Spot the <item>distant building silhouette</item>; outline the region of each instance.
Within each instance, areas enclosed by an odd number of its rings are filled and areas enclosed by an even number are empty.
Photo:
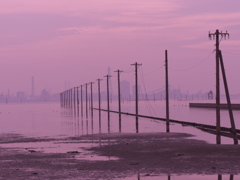
[[[209,91],[208,94],[208,99],[213,99],[213,91]]]
[[[16,94],[16,96],[17,100],[21,100],[22,101],[27,99],[27,97],[25,93],[26,92],[20,91],[19,90]]]
[[[125,80],[121,81],[120,83],[121,91],[120,89],[121,93],[121,98],[125,99],[129,99],[130,93],[130,82]]]

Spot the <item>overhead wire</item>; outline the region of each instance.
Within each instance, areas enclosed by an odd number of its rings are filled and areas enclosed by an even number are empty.
[[[214,49],[213,51],[198,63],[195,65],[191,67],[184,69],[176,69],[169,67],[169,69],[176,71],[185,71],[190,70],[195,68],[207,60],[215,51]]]
[[[155,114],[153,115],[157,116],[157,113],[155,112],[153,106],[152,108],[152,104],[148,101],[149,100],[145,98],[147,97],[142,97],[143,101],[144,100],[146,107],[151,115]],[[146,95],[148,95],[146,88],[144,77],[142,66],[140,70],[140,75],[144,89]]]
[[[231,54],[236,55],[240,55],[239,53],[235,53],[229,52],[224,51],[225,54]]]
[[[124,70],[123,69],[123,73],[130,73],[134,71],[134,67],[132,66],[131,65],[128,69]]]
[[[143,87],[143,89],[147,97],[147,95],[146,88],[144,79],[142,67],[141,66],[140,73],[140,77]],[[142,98],[144,101],[145,105],[147,109],[150,114],[151,116],[152,114],[152,112],[150,108],[146,102],[146,100],[147,98],[143,96],[143,95],[141,92]]]

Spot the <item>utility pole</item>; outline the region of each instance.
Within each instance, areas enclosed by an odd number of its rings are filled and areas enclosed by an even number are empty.
[[[79,87],[75,87],[77,88],[77,104],[79,107]]]
[[[71,108],[71,89],[69,89],[69,108]]]
[[[88,100],[87,87],[87,82],[86,84],[86,117],[88,120]]]
[[[73,100],[72,95],[73,97],[72,93],[73,95],[72,91],[72,87],[70,90],[70,106],[72,110],[73,104]]]
[[[169,124],[169,91],[168,76],[168,53],[166,49],[165,51],[165,70],[166,76],[165,74],[166,78],[166,83],[165,81],[166,85],[165,85],[166,87],[166,132],[169,132],[170,131]]]
[[[68,91],[68,108],[70,108],[70,88]]]
[[[135,90],[135,95],[136,109],[136,133],[139,133],[139,129],[138,118],[138,67],[143,64],[138,64],[137,62],[133,64],[130,64],[135,66],[135,87],[136,85]]]
[[[66,108],[66,91],[64,91],[64,108]]]
[[[98,102],[99,116],[99,133],[101,133],[101,100],[100,85],[100,81],[103,79],[97,79],[98,83]]]
[[[74,118],[76,115],[76,89],[77,88],[73,87],[73,95],[74,109]]]
[[[77,85],[76,89],[77,87],[77,106],[78,118],[79,116],[79,87]]]
[[[109,78],[112,76],[109,75],[105,75],[107,76],[103,76],[107,78],[107,103],[108,117],[108,133],[110,133],[110,111],[109,96]]]
[[[64,96],[65,102],[64,105],[66,109],[67,107],[67,90],[63,93],[66,94]]]
[[[65,93],[65,108],[69,107],[68,106],[68,90],[66,90]]]
[[[74,111],[76,107],[76,90],[75,92],[76,88],[74,86],[73,88],[73,97],[74,107]]]
[[[220,116],[220,85],[219,68],[219,36],[224,37],[228,36],[229,38],[229,33],[226,32],[226,33],[219,32],[218,28],[215,33],[210,33],[209,31],[209,39],[211,39],[213,37],[214,40],[216,37],[216,45],[215,43],[216,49],[216,129],[217,133],[216,142],[217,144],[221,144],[221,133]]]
[[[234,118],[232,110],[230,96],[228,88],[226,76],[225,71],[222,55],[221,50],[219,50],[220,63],[222,71],[223,78],[225,90],[227,101],[229,113],[231,126],[231,132],[233,136],[234,144],[238,144],[238,138],[236,133],[236,129],[235,125]]]
[[[67,90],[67,108],[70,108],[70,90]]]
[[[88,83],[90,84],[90,92],[91,90],[90,102],[91,116],[92,118],[93,116],[93,97],[92,86],[93,82]]]
[[[113,72],[117,72],[118,74],[118,102],[119,116],[119,132],[121,132],[121,95],[120,80],[120,73],[124,71],[117,70]]]
[[[84,85],[81,85],[81,117],[83,117],[83,93],[82,86]]]

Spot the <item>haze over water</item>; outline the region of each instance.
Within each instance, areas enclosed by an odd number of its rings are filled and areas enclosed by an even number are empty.
[[[83,117],[81,117],[81,109],[79,109],[79,117],[77,109],[61,109],[59,102],[50,102],[46,103],[42,102],[43,103],[18,103],[0,104],[1,110],[1,122],[0,131],[3,133],[18,133],[29,136],[42,137],[48,136],[49,137],[64,137],[77,136],[89,134],[108,133],[108,124],[107,126],[108,117],[107,112],[101,112],[101,132],[99,128],[99,115],[97,110],[93,110],[93,119],[88,108],[88,118],[86,118],[86,106],[83,107]],[[189,101],[170,101],[170,119],[192,122],[211,125],[215,125],[216,120],[215,117],[215,109],[195,108],[190,108],[188,105]],[[165,101],[140,101],[139,106],[139,114],[165,118]],[[204,140],[211,143],[215,143],[215,136],[199,130],[195,128],[171,123],[170,132],[183,132],[192,134],[198,136],[195,138]],[[139,132],[165,132],[166,127],[165,122],[143,118],[139,118]],[[124,115],[122,115],[122,132],[129,132],[134,133],[136,132],[135,121],[135,117]],[[110,133],[119,132],[119,119],[118,114],[110,113]],[[228,112],[227,110],[221,110],[221,126],[226,127],[230,127],[230,122]],[[130,102],[126,102],[122,104],[122,112],[135,113],[135,101]],[[236,127],[239,130],[240,126],[238,119],[240,118],[240,110],[233,110]],[[118,110],[117,102],[113,101],[110,105],[111,110]],[[228,138],[222,138],[222,142],[232,144],[232,139]],[[103,109],[106,109],[106,103],[104,100],[101,104]],[[94,102],[94,107],[98,106],[97,102]]]
[[[169,83],[172,89],[178,89],[184,94],[204,94],[212,90],[215,95],[215,40],[208,40],[208,32],[214,33],[218,29],[223,32],[229,31],[230,39],[221,38],[220,42],[230,93],[239,104],[240,93],[239,78],[240,17],[240,0],[203,0],[199,1],[187,0],[123,0],[119,1],[111,0],[70,0],[33,1],[29,0],[2,0],[0,4],[0,18],[1,22],[0,39],[0,132],[21,134],[30,137],[51,137],[60,138],[108,132],[106,112],[102,112],[101,121],[101,130],[99,130],[99,122],[98,111],[94,111],[92,119],[90,113],[86,119],[85,108],[83,118],[71,109],[61,109],[59,103],[21,103],[18,97],[19,93],[29,99],[40,96],[46,92],[50,94],[58,94],[64,90],[91,82],[95,82],[94,87],[95,96],[97,92],[96,78],[103,79],[101,88],[102,92],[106,92],[106,82],[104,77],[111,68],[111,89],[116,95],[117,89],[117,75],[113,72],[118,69],[122,70],[121,79],[129,81],[131,89],[134,84],[134,67],[130,64],[137,62],[141,64],[139,75],[139,83],[145,95],[162,90],[165,84],[164,59],[164,51],[168,49],[169,65]],[[188,101],[170,100],[170,119],[215,125],[215,109],[207,109],[189,108]],[[139,114],[147,115],[165,118],[165,101],[139,101]],[[216,140],[215,135],[208,134],[192,127],[171,124],[169,132],[183,132],[193,134],[197,138],[213,144]],[[165,132],[165,122],[139,118],[139,132]],[[135,133],[135,118],[130,116],[122,115],[122,132],[130,132]],[[111,133],[118,132],[118,114],[110,114],[110,120],[111,124],[110,129]],[[230,127],[230,122],[227,110],[221,110],[221,126]],[[129,102],[125,101],[122,105],[122,111],[135,113],[134,101]],[[240,110],[233,110],[237,130],[240,129]],[[16,97],[18,102],[3,103],[10,97]],[[232,144],[232,139],[222,137],[222,143]],[[111,105],[111,110],[117,110],[117,102],[113,101]],[[102,107],[106,109],[106,102],[102,101]],[[222,76],[220,87],[223,96]],[[31,81],[33,76],[35,80],[34,87]],[[212,176],[208,179],[218,179]],[[196,180],[202,178],[194,176]],[[97,107],[96,101],[93,107]],[[146,179],[151,177],[140,177]]]

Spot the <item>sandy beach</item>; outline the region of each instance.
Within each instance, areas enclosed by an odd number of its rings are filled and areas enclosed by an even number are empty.
[[[92,179],[114,179],[118,178],[123,179],[126,177],[136,176],[140,174],[143,176],[153,176],[161,174],[206,174],[210,175],[225,174],[240,174],[240,145],[221,145],[209,144],[203,141],[195,140],[190,134],[180,133],[153,133],[123,134],[104,134],[88,135],[63,139],[66,142],[78,142],[81,147],[81,141],[99,143],[99,145],[86,149],[98,155],[105,156],[109,159],[95,161],[91,160],[81,160],[73,157],[82,152],[75,151],[60,153],[45,153],[34,149],[14,148],[5,148],[1,145],[6,144],[33,142],[47,142],[56,141],[56,139],[42,138],[43,139],[26,137],[16,134],[1,134],[0,147],[0,179]]]

